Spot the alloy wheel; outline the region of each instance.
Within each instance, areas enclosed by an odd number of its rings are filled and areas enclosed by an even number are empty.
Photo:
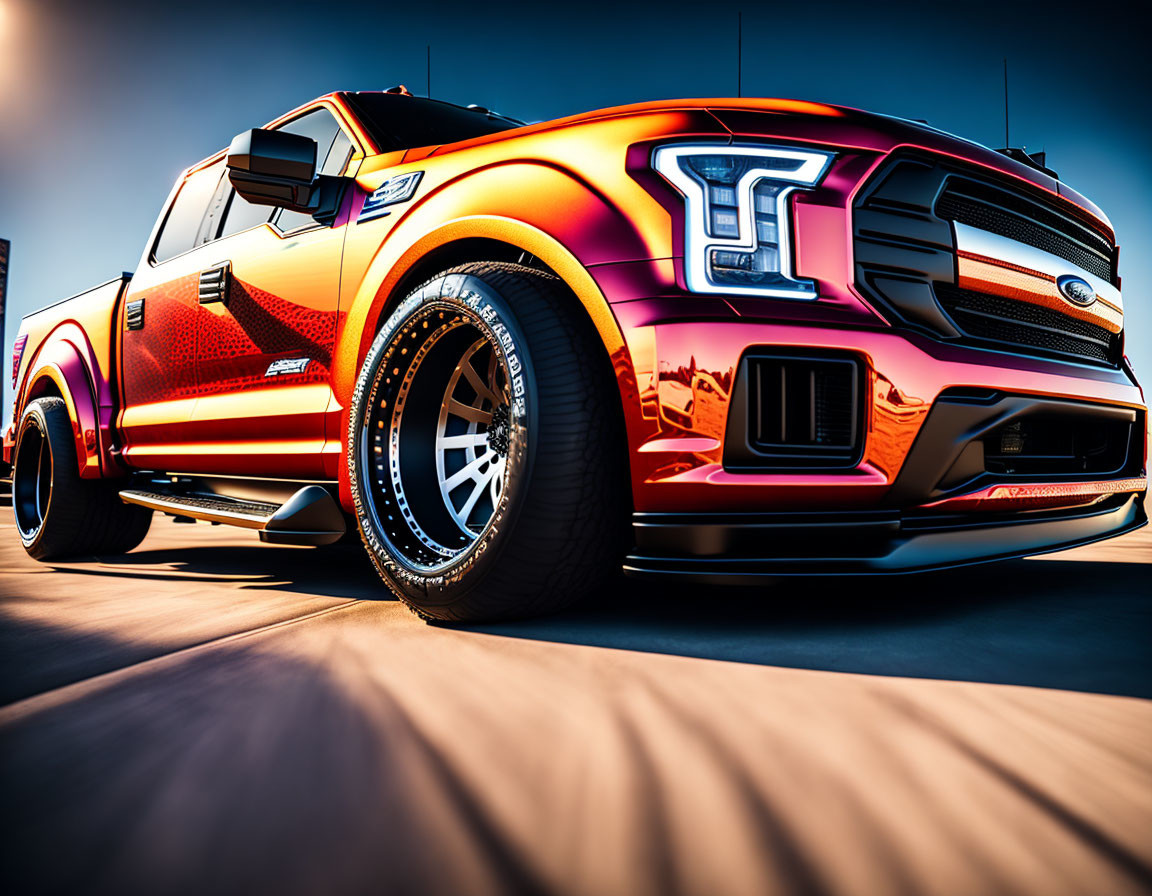
[[[496,515],[505,485],[512,436],[509,379],[503,354],[493,333],[482,322],[456,308],[431,305],[407,321],[396,337],[391,355],[380,367],[374,402],[363,427],[360,449],[376,521],[394,550],[411,568],[426,571],[450,564],[475,544]]]

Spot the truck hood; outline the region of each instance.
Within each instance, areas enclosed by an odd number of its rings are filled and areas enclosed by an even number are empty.
[[[981,144],[918,122],[842,106],[800,100],[745,98],[704,98],[657,101],[606,108],[541,122],[458,143],[408,150],[404,162],[460,151],[469,147],[511,141],[530,134],[576,127],[588,122],[674,110],[697,110],[709,113],[737,141],[743,138],[795,140],[848,149],[884,154],[903,147],[924,149],[998,172],[1071,202],[1111,229],[1111,222],[1099,207],[1064,183]]]

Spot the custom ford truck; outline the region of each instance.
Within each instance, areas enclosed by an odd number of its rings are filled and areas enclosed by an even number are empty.
[[[135,271],[25,318],[12,359],[16,417],[5,436],[17,529],[27,551],[40,560],[128,551],[144,538],[154,511],[250,528],[268,542],[320,545],[359,537],[386,584],[425,619],[491,620],[559,609],[617,575],[755,584],[783,574],[894,573],[1023,556],[1115,536],[1145,524],[1146,405],[1125,354],[1117,244],[1106,215],[1021,149],[993,150],[918,123],[820,103],[758,99],[701,99],[629,105],[531,125],[396,90],[330,93],[234,141],[178,178]]]

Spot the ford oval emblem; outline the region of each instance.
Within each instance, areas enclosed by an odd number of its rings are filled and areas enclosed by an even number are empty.
[[[1057,286],[1062,295],[1071,303],[1080,307],[1087,307],[1093,304],[1097,298],[1094,288],[1085,279],[1072,275],[1065,275],[1057,279]]]

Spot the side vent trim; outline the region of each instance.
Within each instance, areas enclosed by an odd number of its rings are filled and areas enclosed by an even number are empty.
[[[127,303],[125,317],[125,326],[127,330],[139,330],[143,328],[144,324],[144,312],[145,300],[142,298]]]
[[[230,261],[225,261],[201,272],[199,276],[199,303],[203,305],[219,302],[227,306],[229,292],[231,284],[231,268]]]

